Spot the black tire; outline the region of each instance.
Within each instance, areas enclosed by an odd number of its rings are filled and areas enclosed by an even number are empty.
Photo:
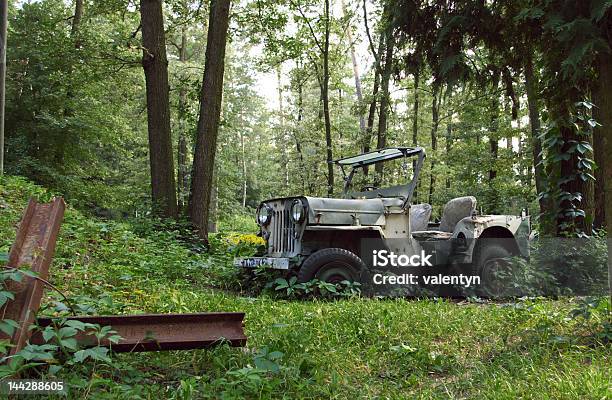
[[[363,261],[355,254],[347,250],[339,248],[326,248],[318,251],[309,256],[302,265],[298,273],[298,282],[306,282],[316,278],[322,281],[333,283],[339,283],[345,280],[352,282],[360,282],[362,274],[366,267]]]
[[[499,244],[488,244],[479,248],[476,255],[476,261],[474,268],[475,275],[480,276],[481,282],[477,292],[480,296],[492,298],[496,298],[508,296],[511,291],[510,283],[510,279],[512,275],[512,266],[510,262],[505,259],[512,256],[511,251]]]

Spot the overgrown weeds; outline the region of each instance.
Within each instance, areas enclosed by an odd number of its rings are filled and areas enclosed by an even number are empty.
[[[600,399],[609,397],[611,349],[609,339],[605,339],[605,302],[560,297],[557,301],[538,297],[519,299],[504,304],[476,301],[458,303],[441,299],[388,299],[364,298],[355,293],[327,300],[314,297],[302,302],[299,290],[288,297],[287,288],[298,283],[285,276],[261,276],[261,291],[255,294],[242,286],[241,271],[230,264],[234,254],[258,250],[228,239],[231,234],[216,235],[212,253],[195,252],[180,240],[154,229],[136,234],[131,224],[89,218],[68,207],[49,279],[68,297],[77,314],[105,314],[226,311],[246,311],[247,347],[240,349],[223,346],[208,350],[128,354],[90,354],[80,362],[68,363],[77,353],[70,349],[72,330],[58,331],[69,326],[60,323],[70,307],[60,295],[47,290],[41,314],[60,318],[57,326],[47,333],[51,345],[58,346],[58,336],[69,355],[54,349],[30,349],[35,355],[38,351],[53,353],[53,360],[35,360],[28,376],[45,379],[57,378],[67,381],[70,398],[121,399],[173,398],[177,399],[342,398],[533,398],[544,393],[555,399]],[[21,179],[7,178],[0,187],[0,252],[7,252],[27,198],[32,193],[47,201],[49,194]],[[267,283],[276,281],[273,287],[265,289]],[[53,372],[54,364],[63,368]]]

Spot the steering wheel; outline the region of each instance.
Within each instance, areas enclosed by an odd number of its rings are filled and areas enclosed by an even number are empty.
[[[364,192],[369,191],[373,191],[378,189],[379,188],[373,185],[367,185],[363,187],[362,186],[361,191]]]

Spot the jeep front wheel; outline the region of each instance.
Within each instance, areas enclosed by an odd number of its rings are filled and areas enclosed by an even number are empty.
[[[321,281],[336,284],[344,281],[355,282],[359,282],[362,273],[366,267],[362,260],[355,254],[347,250],[339,248],[326,248],[318,251],[309,256],[302,265],[298,273],[298,282],[306,282],[316,278]]]

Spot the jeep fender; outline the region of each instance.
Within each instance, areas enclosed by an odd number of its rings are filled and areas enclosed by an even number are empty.
[[[488,216],[467,217],[463,219],[457,224],[453,237],[460,239],[465,239],[467,247],[462,253],[463,257],[463,262],[472,263],[474,252],[487,241],[485,239],[502,239],[504,245],[512,255],[519,255],[524,257],[528,257],[529,253],[527,240],[528,236],[528,220],[523,219],[519,216]],[[523,234],[527,231],[527,237]]]

